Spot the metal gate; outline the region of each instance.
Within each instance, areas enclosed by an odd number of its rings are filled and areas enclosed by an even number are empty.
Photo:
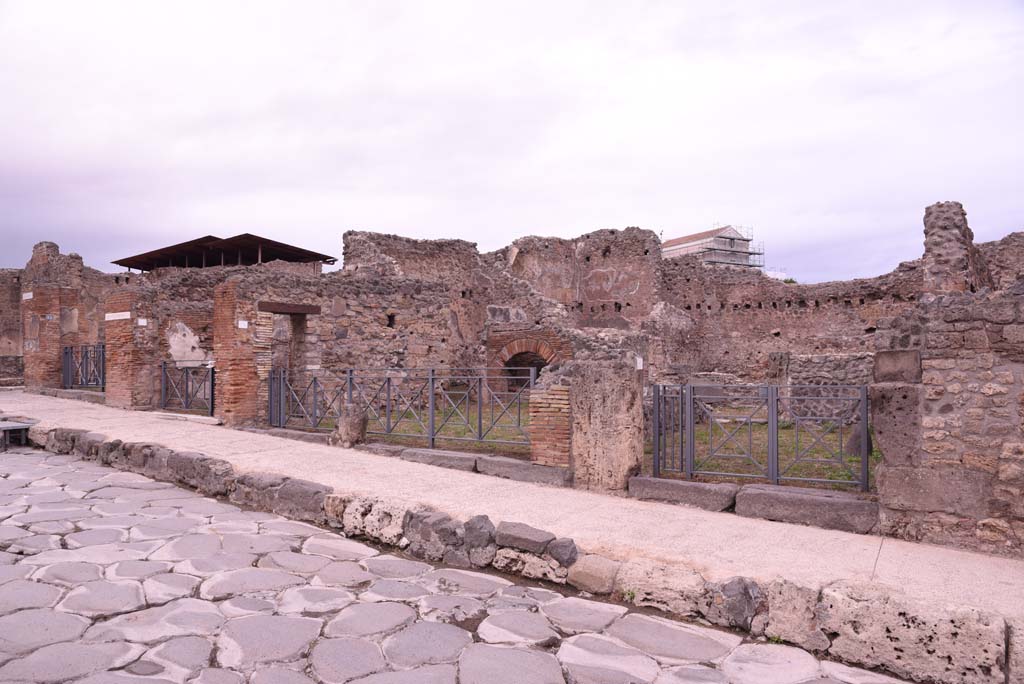
[[[503,368],[495,369],[348,369],[338,372],[321,369],[301,372],[273,368],[269,377],[268,415],[271,426],[319,430],[334,430],[343,404],[353,404],[366,413],[368,420],[367,434],[422,438],[431,449],[441,440],[517,445],[529,445],[528,422],[530,392],[536,381],[536,368]]]
[[[165,410],[213,415],[214,409],[214,385],[215,371],[213,367],[199,366],[180,367],[163,361],[161,365],[161,381],[160,408]]]
[[[869,441],[867,387],[861,386],[817,385],[654,385],[652,419],[652,469],[654,477],[684,477],[690,480],[696,476],[762,479],[775,484],[786,482],[857,485],[866,491],[869,486]]]
[[[105,344],[68,346],[62,348],[62,388],[67,389],[94,389],[103,390],[105,386]]]

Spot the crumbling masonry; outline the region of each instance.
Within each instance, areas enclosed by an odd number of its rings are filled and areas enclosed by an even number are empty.
[[[208,363],[217,367],[216,415],[231,425],[265,426],[267,418],[267,379],[271,368],[494,368],[528,361],[545,366],[531,400],[533,460],[571,468],[579,486],[617,490],[638,469],[644,388],[652,382],[686,382],[707,373],[757,382],[871,384],[873,430],[884,459],[876,471],[883,533],[1015,556],[1024,554],[1024,403],[1024,316],[1019,303],[1024,290],[1024,234],[1016,233],[996,242],[975,244],[962,207],[952,202],[935,204],[924,213],[925,255],[876,278],[808,285],[785,284],[755,270],[709,266],[695,256],[663,260],[657,235],[638,228],[597,231],[572,240],[526,237],[496,252],[479,253],[473,243],[451,240],[423,241],[363,232],[344,234],[344,270],[319,275],[279,262],[250,266],[158,269],[149,273],[107,275],[83,265],[80,256],[61,254],[54,243],[39,243],[25,268],[0,272],[0,384],[22,384],[37,390],[59,387],[62,347],[103,342],[107,346],[106,404],[149,410],[158,404],[160,363]],[[573,392],[573,383],[587,383],[587,393]]]

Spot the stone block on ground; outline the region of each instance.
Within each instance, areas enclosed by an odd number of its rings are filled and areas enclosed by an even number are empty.
[[[367,413],[362,406],[352,403],[343,403],[339,408],[337,421],[335,429],[330,435],[328,440],[330,444],[346,448],[350,448],[365,441],[368,421]]]
[[[477,455],[453,451],[431,449],[409,448],[400,452],[398,456],[403,460],[459,470],[472,472],[476,470]]]
[[[564,468],[534,464],[528,461],[505,457],[480,455],[476,459],[476,467],[478,472],[488,475],[520,481],[557,486],[569,486],[571,482],[571,473],[568,469]]]
[[[623,563],[615,578],[615,594],[627,602],[638,606],[654,608],[677,616],[691,616],[700,614],[705,604],[705,581],[699,573],[684,567],[663,565],[648,559],[638,559]],[[571,570],[576,569],[582,559]]]
[[[734,484],[722,483],[708,483],[660,478],[636,476],[629,479],[629,495],[634,498],[661,501],[682,504],[712,511],[723,511],[732,507],[740,487]]]
[[[522,523],[504,521],[498,524],[496,535],[496,542],[498,546],[511,548],[536,554],[544,553],[549,543],[556,538],[553,534]]]
[[[618,561],[612,560],[596,554],[587,554],[579,558],[569,569],[567,579],[570,584],[580,590],[595,594],[610,594],[616,588],[616,578],[622,564]]]
[[[848,492],[768,485],[746,485],[736,495],[736,513],[748,517],[754,517],[783,522],[801,524],[862,534],[870,533],[878,527],[878,503]]]

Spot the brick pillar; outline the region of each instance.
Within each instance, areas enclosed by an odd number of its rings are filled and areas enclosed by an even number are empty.
[[[22,317],[24,369],[25,385],[30,388],[61,388],[62,349],[60,288],[55,285],[39,285],[25,284],[22,290]]]
[[[529,415],[530,455],[532,463],[551,466],[569,467],[571,459],[571,420],[569,386],[554,386],[544,389],[535,388],[530,392]]]
[[[262,383],[257,368],[258,357],[265,364],[269,364],[269,341],[272,336],[272,320],[269,321],[269,337],[267,333],[268,321],[265,316],[258,319],[252,302],[239,301],[237,281],[229,280],[215,287],[214,294],[213,348],[215,374],[215,415],[229,425],[251,424],[257,422],[260,416]],[[257,339],[260,343],[260,353],[257,354]]]
[[[123,288],[111,293],[104,302],[106,358],[106,405],[134,409],[150,409],[159,407],[160,360],[154,332],[157,326],[149,319],[150,311],[149,299],[139,290],[132,288]]]

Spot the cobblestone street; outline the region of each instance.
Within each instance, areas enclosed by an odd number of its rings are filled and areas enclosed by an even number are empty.
[[[897,680],[819,660],[795,647],[747,641],[732,633],[632,612],[617,605],[570,597],[535,586],[516,585],[496,575],[441,568],[389,554],[317,527],[237,507],[134,474],[39,451],[16,449],[0,459],[0,682],[198,682],[204,684],[302,684],[306,682],[381,684],[487,684],[732,682],[736,684],[823,682],[874,684]]]

